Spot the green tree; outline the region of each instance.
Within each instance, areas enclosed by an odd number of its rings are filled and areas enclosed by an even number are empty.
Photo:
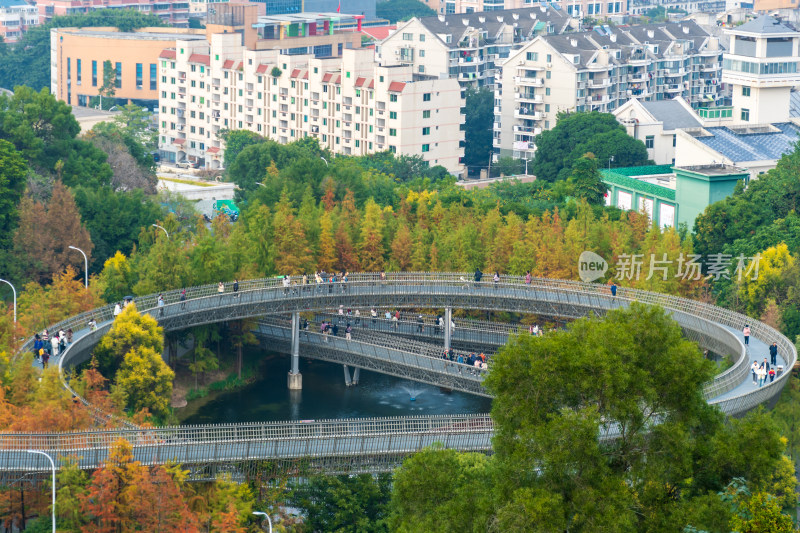
[[[391,474],[381,474],[375,477],[369,474],[361,474],[352,476],[327,476],[319,475],[311,477],[307,482],[295,485],[291,493],[291,503],[303,511],[304,522],[310,531],[325,531],[373,533],[388,532],[386,520],[391,489]]]
[[[103,298],[108,302],[117,302],[122,300],[126,296],[131,294],[136,277],[128,258],[118,250],[114,255],[106,260],[98,281],[102,292]]]
[[[10,142],[0,139],[0,249],[9,247],[17,224],[19,203],[24,192],[27,172],[27,165],[21,155]]]
[[[413,17],[435,16],[436,12],[424,3],[418,0],[388,0],[377,3],[376,7],[376,13],[377,17],[389,20],[392,23],[409,19]]]
[[[103,81],[102,85],[98,88],[98,93],[100,97],[100,105],[102,109],[107,109],[113,106],[115,102],[114,102],[113,98],[116,92],[116,70],[110,60],[105,60],[103,63],[103,72],[102,77]],[[104,102],[103,97],[107,98],[108,100]]]
[[[112,397],[124,408],[133,414],[146,409],[155,416],[162,419],[168,414],[172,392],[172,384],[175,374],[166,364],[162,358],[161,352],[145,346],[135,346],[125,354],[121,365],[116,375],[114,384],[112,388]]]
[[[138,312],[134,304],[128,304],[118,316],[107,334],[103,336],[94,350],[93,354],[97,362],[97,368],[103,376],[113,379],[121,365],[126,354],[135,349],[140,349],[160,355],[163,351],[163,329],[159,327],[155,319],[147,315],[143,315]]]
[[[494,119],[494,92],[485,87],[478,89],[471,87],[466,90],[465,141],[464,164],[470,167],[482,168],[487,167],[492,149],[492,126]]]
[[[576,161],[572,168],[572,172],[568,180],[573,195],[578,198],[582,198],[593,204],[603,204],[607,189],[598,170],[597,160],[592,153],[587,153]]]
[[[566,114],[561,112],[554,128],[544,131],[535,138],[537,148],[531,171],[541,180],[551,181],[567,179],[576,161],[587,152],[593,153],[599,161],[605,162],[614,157],[613,167],[625,167],[647,164],[647,153],[644,143],[629,136],[611,113],[587,112]]]
[[[224,130],[219,133],[220,138],[225,142],[225,147],[224,164],[226,168],[230,168],[238,155],[245,147],[263,142],[266,140],[264,137],[248,130]]]

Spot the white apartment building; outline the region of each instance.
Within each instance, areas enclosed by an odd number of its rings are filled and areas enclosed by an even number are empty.
[[[378,66],[372,49],[343,49],[341,57],[315,57],[309,54],[287,55],[280,50],[247,48],[243,44],[242,34],[218,33],[209,36],[210,41],[177,41],[175,49],[162,52],[159,66],[160,116],[159,146],[162,158],[169,162],[191,161],[205,168],[221,168],[225,145],[217,134],[224,129],[245,129],[284,143],[312,136],[324,147],[341,154],[361,155],[388,150],[395,153],[421,156],[432,165],[441,165],[454,175],[462,174],[464,102],[458,82],[453,79],[441,80],[413,73],[409,66]]]
[[[457,79],[463,87],[494,86],[497,65],[510,55],[512,49],[541,35],[558,34],[578,29],[579,21],[568,16],[565,12],[550,5],[519,9],[414,18],[400,25],[395,32],[376,46],[376,58],[383,65],[409,65],[414,73]]]
[[[494,151],[501,156],[532,159],[535,148],[533,141],[536,135],[554,126],[558,112],[590,111],[613,112],[630,98],[649,100],[668,100],[680,96],[693,107],[716,103],[722,96],[721,72],[723,50],[718,38],[710,35],[694,22],[636,26],[624,29],[596,28],[592,31],[569,34],[540,36],[513,52],[502,65],[495,94]]]
[[[24,32],[29,28],[39,24],[39,19],[38,8],[21,0],[0,0],[0,37],[7,43],[13,43],[17,42]]]

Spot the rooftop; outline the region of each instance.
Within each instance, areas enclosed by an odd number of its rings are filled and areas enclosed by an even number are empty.
[[[695,115],[685,108],[686,107],[676,100],[664,100],[660,101],[642,101],[641,104],[659,121],[663,122],[663,130],[668,131],[683,128],[692,128],[701,126]]]
[[[28,4],[22,0],[0,0],[0,8],[5,8],[23,6],[27,6]]]
[[[786,25],[780,21],[768,15],[763,15],[759,17],[730,30],[733,33],[772,34],[779,34],[796,33],[796,30]]]
[[[170,41],[174,43],[177,40],[205,40],[205,34],[197,34],[186,32],[165,33],[151,32],[120,32],[105,30],[93,30],[89,28],[59,28],[57,31],[77,34],[90,37],[99,37],[111,39],[149,41]]]
[[[725,126],[704,128],[689,132],[698,141],[706,145],[735,163],[753,161],[760,161],[777,160],[784,154],[792,150],[800,135],[800,127],[790,122],[783,122],[770,125],[745,127],[731,127]]]
[[[652,165],[646,166],[609,169],[600,170],[604,182],[639,191],[668,200],[675,200],[675,179],[671,165]]]
[[[698,165],[674,167],[675,169],[688,171],[709,176],[723,176],[735,174],[748,174],[747,170],[736,166],[724,164],[708,164],[704,165]]]

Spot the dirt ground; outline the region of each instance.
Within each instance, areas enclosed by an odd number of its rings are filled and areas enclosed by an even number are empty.
[[[173,390],[171,400],[171,406],[174,408],[181,408],[187,405],[186,397],[189,391],[195,387],[195,379],[188,367],[188,361],[180,361],[175,369],[176,376],[173,382]],[[232,369],[220,369],[215,371],[205,373],[204,375],[198,376],[197,383],[198,387],[206,386],[214,382],[224,380],[229,375]]]

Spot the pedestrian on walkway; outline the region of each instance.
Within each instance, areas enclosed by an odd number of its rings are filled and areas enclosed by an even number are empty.
[[[370,313],[372,321],[373,327],[376,327],[377,319],[377,312],[375,308],[373,308],[375,307],[371,308]]]
[[[234,282],[233,286],[234,298],[238,298],[238,294],[239,286],[238,279],[235,279]]]
[[[225,292],[225,288],[223,283],[221,280],[218,284],[218,288],[217,290],[218,294],[222,294]]]
[[[753,361],[753,363],[751,366],[752,379],[754,384],[758,383],[757,382],[757,373],[759,365],[758,365],[757,361]]]
[[[288,295],[289,294],[290,286],[291,281],[289,276],[288,275],[284,275],[282,281],[282,285],[284,289],[284,295]]]
[[[59,353],[59,339],[56,333],[50,338],[52,354],[56,357]]]
[[[770,383],[773,382],[775,377],[776,373],[774,368],[773,368],[769,370],[768,374]]]
[[[187,289],[183,288],[180,295],[181,309],[185,309],[186,301],[187,297],[186,296],[186,290]]]
[[[116,303],[114,308],[113,313],[114,318],[116,318],[121,312],[121,308],[119,303]],[[46,335],[46,330],[45,333]]]
[[[532,281],[532,277],[530,271],[528,271],[530,270],[526,271],[525,280],[525,284],[529,286],[530,286]]]
[[[72,328],[68,328],[67,333],[66,331],[67,338],[67,342],[68,344],[72,344],[74,334]]]
[[[747,325],[747,323],[743,329],[744,343],[746,346],[749,345],[749,339],[751,332],[749,325]]]
[[[763,386],[764,382],[766,378],[766,374],[767,372],[764,366],[760,366],[758,371],[759,383],[759,387]]]
[[[345,329],[346,336],[346,340],[349,341],[351,340],[352,327],[351,327],[350,323],[347,323],[346,330]]]
[[[417,330],[420,334],[424,332],[424,323],[423,316],[419,315],[417,319],[417,323],[418,325]]]
[[[774,341],[770,347],[769,346],[769,351],[772,365],[775,366],[777,365],[777,356],[778,350],[776,341],[775,343]]]
[[[49,361],[50,355],[46,350],[42,355],[41,359],[42,361],[42,365],[43,369],[46,369],[48,365]]]
[[[395,311],[394,315],[392,317],[393,328],[396,330],[398,329],[399,317],[399,311]]]
[[[479,284],[481,281],[483,274],[480,269],[477,266],[474,275],[475,286],[476,288],[480,285]]]
[[[614,296],[615,298],[617,291],[617,286],[615,282],[613,280],[610,289],[613,298]]]
[[[499,272],[497,271],[496,270],[493,276],[493,280],[495,289],[497,289],[500,279]]]
[[[159,294],[157,301],[157,305],[159,309],[159,316],[163,316],[165,302],[162,294]]]
[[[356,309],[354,315],[355,313],[355,325],[358,326],[360,325],[360,310],[358,309]]]

